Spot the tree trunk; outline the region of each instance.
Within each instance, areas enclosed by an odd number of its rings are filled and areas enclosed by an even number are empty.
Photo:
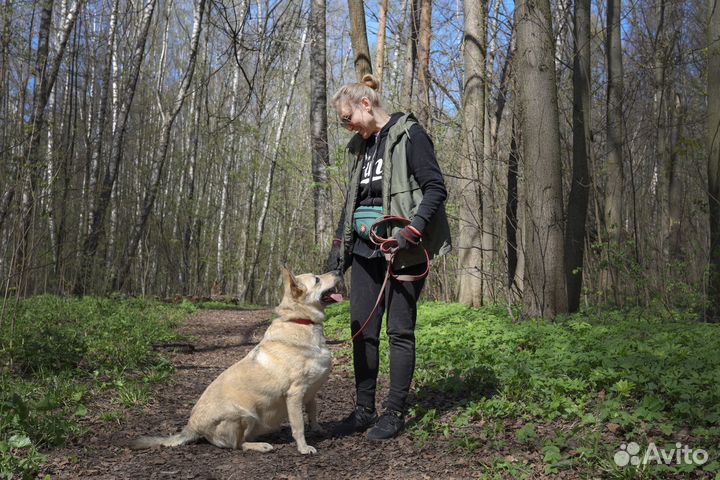
[[[115,55],[117,20],[119,5],[119,0],[113,0],[111,9],[109,31],[109,35],[104,62],[104,70],[100,89],[99,110],[95,124],[95,128],[93,132],[90,167],[90,185],[88,189],[89,197],[87,210],[90,212],[94,211],[95,206],[93,202],[96,200],[97,183],[100,177],[100,164],[102,156],[103,146],[103,136],[106,128],[108,117],[108,113],[113,114],[110,103],[110,97],[111,85],[113,74],[113,59]],[[83,235],[89,233],[83,231]]]
[[[621,23],[620,14],[621,0],[608,0],[607,7],[607,39],[606,46],[608,82],[606,103],[607,113],[607,145],[608,155],[606,167],[607,177],[606,181],[604,219],[608,242],[608,254],[615,250],[619,249],[623,238],[623,188],[624,184],[623,165],[623,73],[621,39]],[[609,261],[609,267],[604,271],[603,287],[606,293],[616,293],[618,284],[617,271]]]
[[[110,46],[112,54],[109,60],[112,66],[110,76],[110,80],[112,93],[111,110],[111,138],[115,139],[119,115],[119,84],[118,47],[117,22],[117,12],[111,16],[111,24],[113,27],[113,32],[111,36],[112,46]],[[115,253],[117,228],[118,224],[117,213],[117,189],[113,189],[111,193],[109,200],[111,210],[108,223],[107,249],[105,257],[105,267],[107,271],[111,271]]]
[[[430,129],[431,116],[430,93],[430,77],[429,70],[430,52],[432,28],[431,24],[432,12],[432,0],[420,0],[421,4],[420,21],[420,25],[417,51],[418,59],[418,92],[419,102],[417,119],[428,129]],[[481,40],[481,44],[484,50],[485,44],[484,35]],[[485,31],[484,24],[482,28],[483,36]],[[482,55],[484,59],[485,52],[483,51]],[[483,0],[482,5],[486,4]]]
[[[217,264],[216,279],[221,295],[226,295],[229,281],[226,268],[225,241],[227,226],[227,211],[229,199],[229,184],[230,174],[237,172],[237,152],[243,150],[237,146],[237,129],[232,124],[229,136],[228,135],[226,148],[228,152],[227,161],[223,163],[223,173],[220,208],[218,212],[219,216],[218,223],[216,266]],[[238,107],[241,69],[235,62],[233,70],[232,94],[229,114],[231,123],[236,120]],[[248,4],[247,0],[243,0],[238,9],[239,13],[237,23],[237,41],[234,46],[242,44],[243,34]]]
[[[501,174],[496,169],[500,167],[498,137],[507,101],[511,66],[515,43],[515,34],[513,26],[508,41],[506,55],[502,66],[492,116],[490,108],[491,98],[488,92],[486,104],[487,108],[485,132],[485,165],[482,184],[488,188],[488,195],[483,196],[483,230],[482,234],[483,256],[483,264],[489,267],[490,271],[483,283],[483,297],[485,302],[496,302],[499,298],[498,294],[514,284],[514,279],[511,273],[509,283],[503,276],[516,268],[509,265],[510,261],[516,262],[517,246],[514,239],[511,246],[509,238],[503,236],[500,231],[507,220],[508,208],[511,201],[511,185],[507,184],[508,188],[505,209],[505,218],[495,213],[501,211],[497,185]],[[513,132],[511,135],[511,151],[509,155],[510,163],[505,173],[506,181],[515,181],[514,217],[517,222],[517,155],[512,149],[518,150]],[[498,21],[495,17],[492,21],[493,32],[491,38],[491,44],[495,44],[498,31]],[[487,65],[494,65],[495,47],[491,47],[488,54]],[[508,299],[517,297],[511,288]],[[515,129],[515,122],[513,117],[511,129]],[[509,256],[512,249],[514,257]],[[514,229],[518,223],[514,223]]]
[[[310,119],[311,129],[312,166],[315,237],[316,244],[322,249],[330,244],[331,229],[329,208],[330,204],[327,168],[329,164],[327,103],[326,68],[326,5],[325,0],[313,0],[311,4],[311,33],[310,67],[311,89]]]
[[[574,51],[573,74],[573,156],[571,188],[568,201],[565,243],[566,276],[568,295],[568,310],[573,313],[579,309],[582,289],[585,229],[589,195],[590,179],[588,160],[590,153],[591,100],[590,95],[591,80],[590,59],[590,0],[576,0],[574,6]]]
[[[372,68],[366,30],[365,15],[363,0],[348,0],[349,11],[351,26],[351,41],[354,54],[354,64],[358,81],[361,81],[362,77],[366,74],[372,73]]]
[[[668,246],[668,257],[670,261],[683,260],[682,242],[682,235],[683,195],[681,181],[679,174],[682,170],[681,159],[685,156],[681,151],[680,143],[683,135],[683,127],[685,123],[685,106],[680,93],[675,93],[674,98],[674,105],[670,122],[672,126],[670,134],[671,149],[665,174],[667,185],[668,209],[668,217],[667,221],[668,227],[666,242]]]
[[[379,21],[377,41],[376,62],[376,76],[379,83],[379,87],[378,91],[381,92],[382,88],[385,60],[386,28],[388,8],[388,0],[380,0],[379,5],[380,10],[379,17]]]
[[[13,17],[13,0],[8,0],[3,3],[1,14],[2,28],[0,32],[0,118],[9,119],[9,113],[7,108],[8,102],[9,80],[9,58],[11,38],[11,20]],[[8,148],[9,138],[9,126],[11,122],[5,121],[0,126],[0,152],[6,152]],[[9,192],[12,185],[12,176],[8,175],[0,185],[0,189],[5,192]],[[4,209],[0,208],[0,232],[2,232],[2,221]],[[0,206],[5,204],[0,201]]]
[[[400,97],[400,103],[405,111],[412,111],[413,88],[415,79],[415,74],[417,63],[417,50],[420,15],[420,0],[409,0],[410,6],[409,18],[410,20],[410,34],[407,40],[405,67]]]
[[[659,179],[657,192],[659,212],[658,219],[660,234],[660,248],[657,260],[658,270],[663,271],[670,261],[669,240],[671,222],[670,217],[669,188],[672,181],[668,176],[672,171],[669,132],[672,124],[668,120],[669,107],[667,95],[669,90],[667,82],[670,73],[669,56],[672,52],[672,47],[669,43],[667,5],[667,0],[658,0],[655,7],[658,25],[654,41],[654,67],[653,71],[654,89],[654,97],[653,102],[656,133],[655,140],[657,171]]]
[[[513,168],[509,170],[509,176],[515,176],[517,200],[515,230],[517,262],[513,282],[510,289],[511,301],[518,303],[522,302],[525,285],[526,271],[526,252],[527,248],[526,219],[528,215],[527,200],[526,202],[527,192],[525,185],[525,178],[524,167],[521,161],[521,157],[520,146],[522,143],[521,133],[519,129],[519,119],[514,116],[512,128],[511,152],[510,164]],[[513,90],[517,91],[516,85]]]
[[[708,293],[708,306],[705,317],[707,321],[720,322],[720,7],[715,0],[709,0],[708,5],[709,10],[708,35],[707,92],[708,107],[706,138],[708,161],[708,187],[710,242]]]
[[[464,144],[461,168],[461,178],[459,182],[460,222],[458,248],[459,252],[458,301],[473,306],[482,306],[483,262],[483,253],[480,248],[482,233],[482,197],[480,186],[484,147],[485,93],[485,2],[468,2],[464,2],[464,32],[463,51],[465,67],[465,74],[463,90],[463,110]]]
[[[81,90],[78,86],[78,80],[81,75],[77,73],[79,62],[78,58],[79,50],[78,45],[80,36],[76,33],[73,37],[72,59],[68,72],[65,90],[64,108],[62,116],[68,120],[61,123],[59,141],[60,154],[58,174],[62,180],[59,201],[55,201],[55,197],[49,200],[56,203],[58,207],[56,212],[59,217],[56,229],[55,259],[54,272],[58,281],[58,292],[63,293],[71,290],[73,284],[69,278],[66,283],[64,272],[66,259],[65,248],[67,243],[67,235],[68,213],[71,209],[69,200],[72,196],[72,175],[74,168],[72,160],[76,157],[75,153],[78,133],[83,128],[79,126],[78,113],[83,107],[78,105],[78,99],[75,93]],[[90,128],[86,128],[86,132],[83,136],[89,149]]]
[[[92,213],[90,230],[83,243],[83,257],[81,261],[81,270],[74,289],[75,294],[84,294],[89,284],[95,258],[104,226],[104,218],[107,211],[123,154],[124,139],[131,107],[135,93],[141,65],[144,58],[145,48],[152,17],[157,0],[149,0],[144,6],[139,24],[138,35],[128,69],[128,79],[117,112],[117,116],[108,165],[106,167],[102,184],[99,186],[98,197],[94,203],[95,207]]]
[[[518,214],[518,189],[519,163],[516,133],[516,124],[513,117],[510,149],[508,162],[507,177],[507,188],[508,190],[505,216],[507,245],[507,265],[508,271],[507,284],[509,292],[508,302],[514,297],[513,292],[519,292],[519,286],[516,281],[518,268],[520,247],[518,240],[518,231],[519,227]]]
[[[55,138],[55,130],[54,126],[56,122],[55,113],[57,101],[57,87],[49,96],[47,108],[50,113],[47,131],[45,158],[46,170],[40,197],[42,214],[47,217],[48,223],[48,232],[50,243],[50,249],[52,253],[52,262],[56,270],[59,264],[58,249],[58,243],[56,225],[56,211],[54,207],[54,180],[57,174],[56,156],[58,158],[57,148]],[[66,80],[69,89],[71,69],[68,69]],[[62,130],[62,119],[60,122]]]
[[[554,11],[555,15],[555,19],[554,23],[555,27],[555,66],[558,71],[562,68],[562,60],[567,57],[563,49],[567,43],[567,39],[569,35],[569,13],[571,0],[557,0]]]
[[[160,142],[158,147],[159,157],[156,168],[152,172],[148,190],[144,199],[139,218],[133,228],[130,239],[125,249],[122,259],[121,266],[113,282],[114,288],[118,290],[122,289],[126,281],[140,241],[145,234],[148,219],[152,211],[157,194],[160,182],[162,180],[165,163],[167,159],[172,127],[183,105],[193,79],[196,62],[205,4],[205,0],[198,0],[194,13],[193,28],[191,36],[190,49],[187,68],[182,78],[180,87],[171,110],[165,118],[160,132]]]
[[[392,61],[390,75],[391,73],[390,84],[391,86],[390,97],[394,100],[399,97],[401,88],[398,82],[401,80],[400,70],[401,68],[399,64],[402,51],[402,45],[407,45],[405,30],[406,21],[405,23],[408,1],[409,0],[402,0],[399,16],[400,18],[398,22]]]
[[[216,262],[217,266],[216,281],[219,284],[220,294],[226,294],[227,282],[225,264],[225,247],[226,215],[229,191],[229,176],[231,172],[235,170],[235,159],[237,151],[236,141],[237,142],[235,129],[231,125],[231,129],[228,139],[227,151],[229,152],[228,157],[228,161],[224,162],[220,209],[219,210],[218,231],[216,244],[217,246],[217,253]],[[235,119],[238,99],[240,75],[240,70],[236,65],[234,68],[232,94],[230,109],[230,119]]]
[[[193,127],[191,131],[190,139],[188,169],[185,180],[186,188],[180,203],[187,205],[183,213],[184,219],[180,222],[184,223],[183,229],[182,244],[181,287],[184,295],[188,295],[190,291],[191,249],[191,245],[196,226],[195,203],[196,175],[199,140],[198,130],[200,127],[200,107],[198,99],[198,93],[195,89],[191,96],[191,109],[190,116],[192,120]]]
[[[522,157],[526,191],[525,248],[525,281],[523,293],[524,312],[526,316],[550,318],[567,310],[567,295],[563,254],[561,161],[560,152],[559,117],[554,62],[554,48],[549,0],[528,1],[523,0],[516,3],[517,53],[518,69],[517,96],[522,144]]]

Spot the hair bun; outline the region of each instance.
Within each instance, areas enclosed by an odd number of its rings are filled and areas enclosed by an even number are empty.
[[[361,83],[374,90],[378,90],[379,84],[376,78],[371,74],[365,74],[362,78],[362,79]]]

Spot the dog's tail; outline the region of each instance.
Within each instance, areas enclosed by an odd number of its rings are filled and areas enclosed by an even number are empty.
[[[136,439],[130,443],[130,449],[143,449],[158,446],[173,447],[187,444],[195,441],[199,439],[200,435],[190,430],[186,426],[180,433],[171,436],[163,437],[144,436]]]

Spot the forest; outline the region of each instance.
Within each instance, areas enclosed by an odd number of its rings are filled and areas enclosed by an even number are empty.
[[[433,260],[419,310],[417,363],[409,412],[407,462],[397,471],[376,451],[372,472],[394,478],[444,475],[479,478],[685,478],[689,471],[707,479],[719,473],[720,406],[718,331],[720,324],[720,7],[715,0],[5,0],[0,5],[0,424],[0,478],[35,478],[39,475],[91,476],[113,464],[117,477],[140,478],[151,473],[142,457],[131,459],[116,447],[118,430],[140,434],[156,396],[177,402],[178,415],[212,377],[193,377],[184,363],[208,353],[209,372],[251,343],[283,292],[280,270],[321,273],[325,269],[350,182],[345,147],[351,137],[330,102],[336,90],[372,72],[387,112],[412,112],[431,137],[449,194],[445,204],[452,234],[453,254]],[[341,396],[351,390],[348,301],[329,309],[326,327],[339,368],[330,393]],[[624,467],[630,460],[629,442],[704,447],[704,462]],[[355,444],[317,440],[347,468],[358,468],[344,452]],[[266,460],[220,457],[261,476],[274,467]],[[206,479],[210,466],[178,457],[168,463]],[[89,431],[101,432],[97,449],[79,450]],[[333,423],[340,415],[334,404],[322,421]],[[428,444],[447,456],[428,461]],[[388,358],[382,357],[381,376],[387,376]]]
[[[101,295],[116,291],[161,297],[213,295],[261,304],[272,304],[279,287],[278,270],[284,263],[299,271],[321,270],[345,196],[347,167],[341,151],[349,138],[326,101],[339,87],[372,70],[379,79],[388,111],[413,111],[431,135],[447,184],[455,254],[435,265],[427,290],[429,297],[479,306],[492,303],[523,304],[526,316],[549,316],[592,304],[694,307],[709,319],[717,319],[718,172],[717,119],[718,28],[714,4],[695,0],[642,2],[467,2],[405,0],[396,2],[204,1],[7,1],[3,3],[0,63],[0,273],[6,298],[44,293]]]

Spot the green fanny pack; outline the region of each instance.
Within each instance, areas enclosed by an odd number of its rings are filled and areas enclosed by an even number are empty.
[[[370,231],[372,226],[379,218],[383,216],[383,206],[358,206],[353,213],[353,222],[355,232],[362,238],[369,239]],[[385,236],[385,225],[380,225],[376,230],[376,234],[380,236]]]

